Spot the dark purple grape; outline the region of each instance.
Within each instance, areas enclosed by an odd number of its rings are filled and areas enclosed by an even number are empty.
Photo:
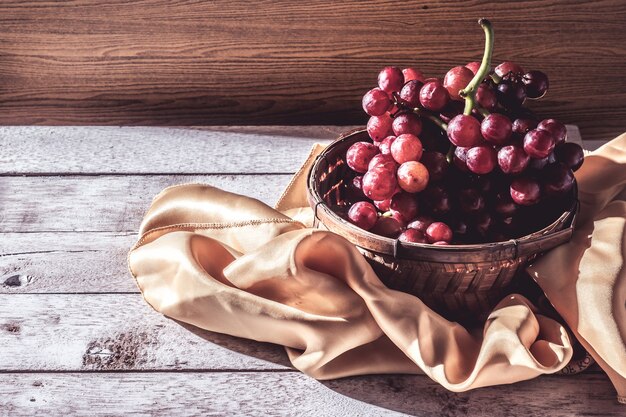
[[[518,207],[512,199],[509,193],[498,193],[496,196],[493,207],[494,212],[503,218],[508,218],[514,215],[517,211]]]
[[[537,120],[530,118],[516,118],[512,123],[512,133],[516,139],[523,139],[527,132],[531,130],[536,128],[538,123]]]
[[[500,149],[497,154],[498,164],[501,170],[506,174],[518,174],[524,171],[528,166],[530,158],[520,146],[509,145]]]
[[[392,124],[392,128],[395,135],[399,136],[403,134],[411,134],[417,136],[421,135],[422,129],[422,121],[416,114],[407,112],[408,113],[403,113],[395,117]]]
[[[390,66],[384,68],[380,72],[378,76],[378,84],[381,90],[385,91],[386,93],[390,94],[394,92],[399,92],[402,88],[404,84],[404,75],[401,69],[397,67]]]
[[[566,128],[564,124],[554,119],[545,119],[538,124],[537,129],[545,130],[551,133],[555,140],[556,145],[565,141],[567,136],[567,132]]]
[[[350,221],[357,226],[365,230],[370,230],[374,226],[376,222],[378,217],[376,208],[371,203],[362,201],[356,203],[351,206],[348,215]]]
[[[556,161],[563,163],[573,171],[578,170],[582,165],[584,161],[584,153],[582,149],[578,144],[571,142],[565,142],[558,144],[555,148],[554,153]]]
[[[574,182],[574,176],[572,170],[564,164],[558,162],[548,165],[541,173],[541,177],[543,181],[543,191],[546,195],[553,196],[562,196],[572,189]]]
[[[539,184],[536,180],[526,177],[522,177],[513,180],[510,187],[510,194],[513,201],[517,204],[525,206],[533,205],[540,201],[541,193],[541,188]]]
[[[481,143],[483,139],[481,135],[481,129],[479,121],[471,116],[460,114],[453,118],[448,125],[447,132],[450,142],[459,147],[472,147]]]
[[[346,182],[346,199],[350,202],[360,201],[365,200],[365,196],[362,190],[362,175],[355,176],[352,181]]]
[[[525,85],[526,92],[529,98],[535,99],[540,98],[545,95],[548,89],[549,85],[548,78],[546,74],[540,71],[534,70],[536,71],[531,71],[523,75],[522,80]]]
[[[468,169],[472,172],[476,174],[482,175],[490,173],[494,169],[497,164],[497,158],[496,151],[490,146],[477,146],[469,149],[466,155],[466,164]]]
[[[551,153],[551,154],[544,158],[538,159],[531,158],[527,168],[530,170],[537,171],[541,171],[544,167],[551,163],[555,162],[554,153]]]
[[[504,145],[510,138],[512,131],[512,124],[509,118],[504,115],[496,113],[492,113],[483,119],[481,123],[481,132],[484,139],[489,142],[495,145]]]
[[[469,171],[466,164],[467,158],[467,153],[470,148],[458,147],[454,150],[453,162],[454,166],[460,171],[465,172]]]
[[[447,172],[449,167],[446,157],[444,154],[437,152],[424,152],[420,160],[421,163],[428,169],[431,181],[439,181],[443,179]]]
[[[449,100],[449,95],[447,89],[438,81],[428,81],[428,79],[420,91],[420,103],[425,108],[432,111],[438,111],[442,110]]]
[[[452,208],[450,196],[446,190],[439,185],[431,185],[424,190],[421,194],[421,201],[434,215],[439,216],[450,212]]]
[[[402,88],[400,92],[400,98],[405,105],[415,108],[420,106],[420,91],[423,84],[420,80],[414,80],[406,83]]]
[[[379,153],[379,149],[373,144],[366,142],[356,142],[346,151],[346,161],[348,166],[355,171],[359,173],[365,173],[368,169],[368,165],[374,156]]]
[[[448,123],[456,116],[463,113],[464,107],[464,102],[460,101],[449,101],[441,111],[439,117],[446,123]]]
[[[362,105],[363,109],[368,115],[373,116],[380,116],[384,114],[392,107],[392,103],[390,98],[386,92],[378,88],[374,88],[366,93],[363,97],[362,101]]]
[[[555,138],[549,131],[543,130],[538,128],[530,131],[525,135],[523,142],[523,150],[532,158],[539,159],[547,157],[553,150],[555,146]]]
[[[492,217],[488,212],[483,212],[478,214],[474,220],[474,228],[479,235],[484,238],[486,236],[487,236],[494,222]]]
[[[508,108],[516,108],[521,106],[524,101],[526,97],[526,93],[523,84],[518,82],[507,80],[503,80],[497,87],[497,93],[498,101]]]
[[[480,192],[475,189],[470,188],[460,190],[459,195],[459,206],[461,210],[465,213],[470,214],[475,214],[481,211],[485,208],[485,202],[484,198]]]

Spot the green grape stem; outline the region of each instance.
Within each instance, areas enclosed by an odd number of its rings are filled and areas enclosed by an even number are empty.
[[[485,46],[484,53],[481,64],[474,77],[464,89],[459,92],[459,95],[465,99],[464,115],[470,115],[475,106],[475,95],[478,88],[483,79],[487,76],[490,71],[494,40],[494,34],[491,22],[486,19],[482,18],[478,20],[478,24],[482,27],[485,33]]]

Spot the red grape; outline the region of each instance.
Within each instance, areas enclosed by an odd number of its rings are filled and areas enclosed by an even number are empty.
[[[471,70],[474,75],[477,73],[481,65],[481,62],[477,61],[473,61],[475,62],[471,62],[465,65],[465,67]]]
[[[478,145],[482,142],[481,127],[477,119],[471,116],[460,114],[453,118],[448,125],[447,132],[449,140],[455,145],[461,147],[470,147]]]
[[[401,164],[397,171],[397,181],[400,187],[405,191],[412,193],[420,192],[426,188],[429,180],[429,173],[425,166],[419,162],[413,161],[409,161]]]
[[[378,148],[373,144],[366,142],[357,142],[351,145],[346,154],[346,162],[350,168],[359,173],[365,173],[368,169],[368,165],[374,156],[379,153]]]
[[[377,220],[377,210],[372,204],[368,202],[361,201],[356,203],[351,206],[348,212],[348,216],[351,222],[361,228],[365,230],[370,230],[375,224]]]
[[[493,144],[498,145],[502,145],[506,143],[510,137],[512,132],[512,124],[509,118],[501,114],[493,113],[484,118],[481,124],[481,132],[484,139]]]
[[[378,142],[383,140],[386,137],[393,134],[392,127],[392,118],[386,114],[381,116],[374,116],[370,118],[367,124],[367,131],[371,139]]]
[[[573,171],[577,170],[582,166],[584,159],[584,153],[582,149],[578,144],[571,142],[566,142],[558,144],[555,148],[554,153],[556,161],[560,162],[564,164]]]
[[[510,194],[513,201],[517,204],[527,206],[536,204],[540,200],[541,192],[539,184],[533,179],[525,177],[521,177],[513,180],[510,187]]]
[[[400,114],[394,118],[392,125],[393,132],[397,136],[404,134],[411,134],[417,136],[421,135],[422,129],[422,121],[416,114],[407,112]]]
[[[523,75],[522,80],[525,85],[525,87],[528,97],[534,99],[540,98],[545,95],[548,89],[549,85],[548,78],[546,74],[540,71],[531,71]]]
[[[496,151],[490,146],[477,146],[469,149],[466,155],[467,156],[466,163],[468,169],[473,173],[481,175],[491,172],[495,167],[497,163],[497,158]]]
[[[425,109],[433,111],[438,111],[442,110],[449,100],[449,95],[447,89],[438,81],[427,81],[421,89],[420,92],[420,102]]]
[[[495,72],[498,76],[503,77],[509,73],[516,74],[523,74],[524,70],[518,65],[514,63],[509,61],[505,61],[500,64],[495,68]]]
[[[404,104],[414,108],[420,105],[419,97],[421,88],[424,84],[418,80],[414,80],[406,83],[402,88],[400,92],[400,98]]]
[[[401,69],[397,67],[390,66],[385,68],[378,74],[378,84],[381,90],[383,90],[387,93],[391,94],[393,92],[399,92],[404,84],[404,76]]]
[[[447,172],[449,167],[446,157],[444,154],[437,152],[432,151],[430,152],[424,152],[420,160],[421,163],[424,164],[429,172],[430,178],[433,181],[439,181],[443,179]]]
[[[478,88],[475,95],[475,99],[478,104],[484,108],[490,111],[494,110],[497,105],[497,96],[495,91],[485,83],[481,83]]]
[[[378,201],[374,201],[374,204],[380,211],[385,212],[389,211],[390,210],[391,198],[389,198],[384,200]]]
[[[545,119],[538,124],[537,129],[545,130],[551,133],[555,140],[555,143],[558,144],[565,141],[567,136],[567,131],[565,125],[558,121],[554,119]]]
[[[407,225],[408,228],[417,230],[423,233],[425,233],[427,229],[434,221],[431,217],[427,216],[419,216],[416,218]]]
[[[418,70],[413,68],[406,68],[402,70],[402,72],[404,76],[404,82],[406,83],[413,80],[418,80],[424,82],[424,77],[421,71]]]
[[[498,164],[501,170],[506,174],[518,174],[524,171],[528,166],[530,158],[520,146],[510,145],[501,148],[497,153]]]
[[[401,192],[394,195],[391,199],[390,205],[390,209],[392,213],[398,213],[404,221],[402,223],[406,223],[412,219],[417,216],[418,210],[418,205],[416,197],[413,195],[405,192]]]
[[[549,131],[540,129],[539,128],[530,131],[524,136],[523,145],[524,150],[530,157],[538,159],[547,157],[553,150],[555,146],[555,138]]]
[[[370,161],[368,165],[367,170],[378,169],[386,169],[394,173],[398,166],[393,158],[388,153],[387,155],[383,154],[376,154]]]
[[[463,66],[454,67],[447,72],[444,78],[443,85],[447,90],[451,99],[455,100],[459,100],[463,99],[459,96],[459,91],[464,89],[467,86],[474,76],[474,73],[470,69]]]
[[[433,245],[440,246],[449,246],[450,244],[449,242],[443,241],[439,241],[432,243]]]
[[[447,242],[451,242],[453,235],[452,231],[448,225],[442,222],[433,222],[428,228],[426,232],[426,236],[429,242],[433,243],[442,241]]]
[[[396,136],[388,136],[379,143],[379,147],[381,154],[388,155],[390,154],[390,147],[393,142],[396,138]]]
[[[388,94],[384,91],[378,88],[374,88],[366,93],[363,97],[362,102],[363,109],[368,115],[373,116],[380,116],[384,114],[391,108],[392,102]]]
[[[363,177],[363,193],[369,198],[376,201],[385,200],[393,196],[396,189],[397,181],[394,172],[383,168],[375,168],[372,170],[367,171]]]
[[[569,191],[574,186],[574,176],[571,169],[565,165],[557,162],[546,166],[542,172],[543,186],[543,190],[546,195],[556,196],[563,195]]]
[[[370,231],[373,233],[386,237],[395,239],[399,236],[402,231],[402,227],[399,222],[395,219],[391,217],[382,216],[378,218],[378,219],[375,225]]]
[[[428,241],[423,233],[415,229],[408,228],[399,235],[398,240],[409,243],[428,243]]]
[[[422,144],[418,137],[411,134],[402,134],[393,141],[390,148],[393,159],[400,164],[402,164],[408,161],[416,161],[421,158],[423,151]]]

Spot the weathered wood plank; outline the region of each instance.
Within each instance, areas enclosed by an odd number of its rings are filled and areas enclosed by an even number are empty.
[[[139,292],[128,271],[126,259],[128,251],[137,239],[136,233],[119,233],[77,232],[57,233],[0,233],[0,293],[64,293]]]
[[[241,1],[131,0],[77,0],[70,2],[7,0],[0,2],[0,62],[2,85],[0,100],[0,124],[156,124],[160,125],[314,123],[354,124],[366,120],[360,106],[361,95],[375,84],[376,74],[383,65],[417,66],[429,76],[441,76],[450,68],[482,57],[483,37],[475,19],[487,15],[494,23],[496,31],[495,62],[507,59],[517,61],[527,69],[541,69],[550,75],[550,93],[535,106],[544,114],[582,125],[584,135],[602,140],[622,132],[626,108],[626,91],[623,78],[615,75],[626,72],[626,34],[622,31],[626,10],[623,0],[580,2],[546,0],[510,2],[355,1],[266,1],[253,8]]]
[[[315,142],[328,142],[356,126],[308,126],[181,128],[130,127],[67,127],[9,126],[0,128],[0,150],[0,174],[105,174],[109,173],[122,174],[170,173],[179,174],[261,173],[293,173],[301,166]],[[568,139],[582,144],[579,130],[576,126],[568,125]]]
[[[132,370],[277,370],[291,370],[287,357],[282,347],[237,338],[205,331],[170,320],[152,310],[139,294],[120,294],[44,295],[6,294],[0,296],[0,372],[15,371],[109,371]]]
[[[326,126],[227,127],[185,128],[131,127],[56,127],[17,126],[0,128],[0,174],[66,173],[164,173],[187,174],[256,173],[293,173],[299,168],[315,142],[328,142],[350,127]]]
[[[0,409],[12,416],[55,416],[78,415],[103,416],[117,415],[214,416],[388,416],[514,416],[552,417],[589,416],[623,416],[624,408],[616,404],[613,389],[605,377],[598,375],[572,377],[546,377],[511,385],[480,389],[464,393],[450,393],[425,376],[372,376],[320,382],[298,373],[190,373],[39,374],[0,374]]]
[[[192,182],[206,183],[230,191],[256,198],[268,204],[273,205],[290,180],[290,175],[208,175],[200,176],[160,175],[158,176],[124,176],[0,177],[0,232],[65,231],[94,231],[133,232],[137,231],[143,215],[148,208],[154,196],[164,188],[171,185]]]

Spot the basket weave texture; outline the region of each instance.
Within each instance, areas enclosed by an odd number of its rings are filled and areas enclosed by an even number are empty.
[[[578,207],[575,188],[571,196],[571,205],[550,225],[527,236],[502,242],[468,245],[439,246],[407,243],[373,234],[357,227],[345,220],[336,212],[343,202],[344,183],[351,173],[345,162],[345,151],[356,141],[370,141],[365,130],[357,130],[345,134],[326,148],[314,163],[309,174],[307,186],[309,203],[315,212],[316,224],[342,236],[357,246],[382,281],[390,288],[416,295],[431,308],[448,319],[468,323],[482,320],[504,296],[511,292],[511,285],[516,274],[527,264],[542,253],[568,241],[571,237]]]

